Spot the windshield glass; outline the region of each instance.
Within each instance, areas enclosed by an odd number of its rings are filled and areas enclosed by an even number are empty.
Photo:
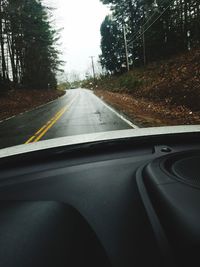
[[[21,0],[0,0],[0,148],[32,143],[62,137],[140,128],[179,125],[200,124],[200,5],[199,0],[188,1],[184,0],[155,0],[150,1],[132,0]]]

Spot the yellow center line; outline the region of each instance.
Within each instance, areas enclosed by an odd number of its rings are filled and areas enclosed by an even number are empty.
[[[28,144],[32,142],[32,140],[36,137],[34,136],[33,136],[24,144]]]
[[[31,138],[27,140],[25,144],[33,143],[39,141],[56,122],[61,118],[64,113],[68,110],[75,100],[79,95],[72,99],[72,100],[69,104],[65,106],[53,116],[50,120],[35,133]]]
[[[60,118],[65,112],[67,110],[67,106],[59,115],[60,116],[58,116],[51,122],[52,123],[48,125],[44,130],[34,141],[35,142],[39,141],[46,133]]]
[[[39,134],[46,129],[46,126],[47,128],[50,123],[51,125],[51,122],[63,111],[63,107],[57,114],[56,112],[56,115],[49,121],[41,128],[24,144],[28,144],[31,143],[36,137],[37,139],[38,134]]]
[[[55,118],[56,117],[61,113],[63,109],[62,109],[57,113],[56,114],[50,121],[49,121],[40,129],[38,131],[35,135],[38,135],[39,134],[52,122]]]
[[[36,134],[37,135],[44,130],[47,126],[46,124],[39,130],[38,131]]]

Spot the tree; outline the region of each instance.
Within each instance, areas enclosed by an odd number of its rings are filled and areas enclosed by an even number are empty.
[[[1,79],[0,89],[5,87],[6,83],[11,84],[15,88],[22,87],[28,89],[41,89],[56,88],[56,73],[61,63],[59,59],[59,52],[56,45],[58,40],[57,31],[53,29],[50,22],[50,18],[47,7],[43,6],[40,0],[0,0],[0,37],[1,59],[0,81]]]
[[[112,16],[107,16],[101,26],[101,35],[102,37],[101,42],[101,46],[102,54],[100,57],[100,61],[101,63],[103,68],[106,68],[109,72],[114,73],[118,73],[122,71],[123,69],[123,65],[126,61],[123,37],[123,32],[122,28],[120,28],[115,20],[113,20]]]
[[[118,57],[123,58],[123,44],[114,32],[110,32],[106,31],[106,24],[113,23],[115,28],[115,32],[120,32],[122,26],[126,27],[128,43],[128,48],[129,58],[135,66],[143,64],[144,55],[149,63],[150,62],[166,58],[179,52],[189,50],[195,47],[199,47],[200,41],[200,7],[199,0],[175,0],[171,1],[167,0],[101,0],[103,4],[109,5],[112,15],[110,15],[110,22],[107,17],[103,23],[101,28],[102,40],[102,58],[101,63],[108,71],[112,70],[108,62],[114,62],[114,73],[116,70],[116,62],[113,55],[118,54]],[[108,35],[112,39],[112,43],[110,45]],[[116,44],[121,43],[121,48]]]

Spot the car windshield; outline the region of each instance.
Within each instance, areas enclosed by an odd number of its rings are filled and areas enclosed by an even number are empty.
[[[198,125],[200,121],[200,0],[143,0],[20,0],[0,0],[0,148],[5,148],[17,145],[35,143],[40,141],[70,136],[87,135],[95,133],[119,131],[122,136],[124,130],[134,130],[138,128],[181,125]]]

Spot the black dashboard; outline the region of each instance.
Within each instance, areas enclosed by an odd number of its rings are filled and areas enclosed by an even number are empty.
[[[153,266],[199,266],[200,232],[200,149],[199,134],[188,133],[184,134],[135,138],[129,138],[106,142],[96,142],[78,146],[62,147],[11,156],[0,159],[0,266],[7,266],[94,266]]]

